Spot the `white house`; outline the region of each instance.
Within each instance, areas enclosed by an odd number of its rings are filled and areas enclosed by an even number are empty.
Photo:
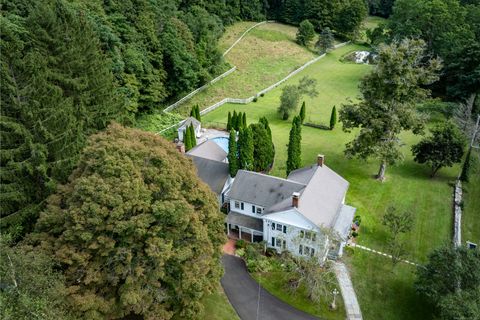
[[[314,256],[323,262],[328,256],[334,257],[341,255],[349,233],[356,209],[345,204],[345,196],[349,185],[347,181],[325,165],[324,156],[319,154],[316,164],[293,171],[286,179],[279,178],[245,170],[239,170],[227,194],[230,210],[226,219],[228,235],[234,236],[251,241],[265,241],[268,247],[274,248],[280,252],[286,249],[296,256]]]
[[[196,137],[200,137],[201,133],[201,123],[196,118],[192,117],[188,117],[177,130],[178,134],[179,141],[183,141],[184,133],[187,128],[191,125],[193,125]]]

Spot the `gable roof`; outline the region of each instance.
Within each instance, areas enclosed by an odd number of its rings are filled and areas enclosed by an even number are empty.
[[[229,176],[229,168],[227,163],[217,161],[209,159],[198,157],[193,155],[187,154],[192,160],[197,169],[197,173],[201,180],[205,182],[211,189],[211,190],[217,194],[221,194],[224,186]]]
[[[307,185],[299,197],[298,211],[316,225],[322,225],[326,227],[332,227],[341,208],[349,183],[342,177],[325,165],[321,166],[315,165],[308,168],[304,168],[299,171],[294,173],[292,178],[297,180],[304,181],[309,178]]]
[[[299,192],[306,187],[305,185],[296,182],[259,173],[243,170],[239,170],[232,185],[229,195],[230,198],[258,205],[263,207],[268,208],[283,201],[288,199],[291,206],[291,197],[293,192]]]
[[[183,130],[188,126],[193,125],[195,129],[199,127],[201,124],[196,118],[192,117],[188,117],[182,124],[179,128],[179,130]]]
[[[208,140],[189,150],[186,154],[217,161],[223,161],[227,157],[227,153],[217,143],[212,140]]]

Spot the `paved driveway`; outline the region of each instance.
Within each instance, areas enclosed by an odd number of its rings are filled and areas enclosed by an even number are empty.
[[[221,281],[221,283],[230,302],[242,320],[310,320],[319,319],[314,317],[296,309],[273,296],[261,287],[248,273],[242,259],[231,255],[224,255],[222,259],[225,269],[225,273]]]

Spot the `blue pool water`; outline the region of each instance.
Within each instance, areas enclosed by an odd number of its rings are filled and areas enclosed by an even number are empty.
[[[229,138],[225,137],[216,137],[212,139],[210,139],[216,142],[227,154],[228,152],[228,150]]]

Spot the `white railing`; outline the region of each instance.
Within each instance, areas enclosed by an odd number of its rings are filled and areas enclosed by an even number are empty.
[[[271,21],[263,21],[254,25],[248,29],[232,44],[223,54],[223,56],[224,56],[229,53],[229,51],[233,49],[243,38],[249,32],[254,28],[258,26],[266,23]]]

